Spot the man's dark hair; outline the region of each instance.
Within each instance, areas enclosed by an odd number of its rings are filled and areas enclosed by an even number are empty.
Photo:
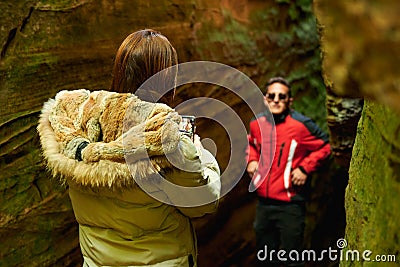
[[[270,78],[267,83],[266,88],[268,91],[268,87],[273,84],[275,83],[279,83],[284,85],[288,87],[289,91],[288,92],[289,99],[291,96],[291,89],[290,84],[287,80],[282,77],[272,77],[274,78]]]

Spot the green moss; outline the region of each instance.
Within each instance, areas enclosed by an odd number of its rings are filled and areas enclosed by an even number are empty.
[[[349,174],[349,185],[346,191],[346,206],[347,218],[346,239],[348,240],[350,249],[371,250],[373,255],[384,254],[400,255],[400,245],[398,237],[399,230],[398,223],[400,219],[400,203],[399,199],[400,191],[400,182],[398,178],[399,162],[398,158],[400,137],[398,133],[400,128],[400,117],[388,108],[366,100],[358,128],[358,134],[355,142]],[[343,262],[343,266],[353,266],[347,262]],[[379,264],[371,262],[367,266],[374,266]],[[361,263],[354,263],[355,266],[361,266]]]
[[[222,9],[223,23],[224,31],[215,30],[215,21],[211,20],[202,22],[201,31],[198,32],[198,38],[207,42],[201,42],[194,47],[203,60],[212,59],[213,61],[226,62],[226,59],[229,58],[229,64],[238,65],[242,64],[242,62],[253,62],[261,57],[260,51],[257,46],[256,40],[249,32],[249,27],[233,18],[229,10],[225,9]]]
[[[41,69],[43,66],[50,67],[54,65],[59,63],[59,57],[49,52],[42,52],[40,53],[35,53],[27,54],[23,55],[19,54],[15,56],[10,56],[5,58],[2,69],[6,70],[7,76],[4,86],[9,90],[16,87],[19,91],[22,87],[20,86],[27,87],[23,82],[32,77],[34,78],[41,74]]]

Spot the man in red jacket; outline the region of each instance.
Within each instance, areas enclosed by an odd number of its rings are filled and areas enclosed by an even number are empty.
[[[305,212],[305,198],[302,194],[303,188],[310,174],[315,171],[322,161],[330,155],[330,146],[328,142],[328,136],[310,119],[290,108],[292,100],[289,83],[282,77],[270,78],[267,84],[267,91],[263,101],[272,114],[272,118],[268,111],[257,115],[250,123],[249,143],[247,151],[247,170],[257,191],[258,201],[254,226],[256,234],[257,250],[257,259],[268,266],[280,266],[284,264],[288,266],[303,266],[302,252]]]

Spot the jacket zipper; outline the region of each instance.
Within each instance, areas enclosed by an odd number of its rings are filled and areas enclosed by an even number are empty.
[[[281,145],[279,154],[277,166],[279,167],[280,166],[281,156],[282,158],[283,149],[285,145],[285,143],[281,143],[283,144]],[[269,185],[271,174],[271,170],[268,176],[266,190],[266,198],[268,198],[269,192]]]
[[[266,198],[270,197],[269,196],[269,186],[271,175],[272,164],[269,171],[269,173],[268,178],[266,184]],[[273,140],[273,131],[271,131],[270,136],[270,140]],[[273,153],[271,152],[271,148],[270,151],[270,159],[274,160],[273,159]]]
[[[284,146],[285,146],[285,143],[281,143],[283,144],[281,145],[279,154],[277,166],[279,167],[280,165],[282,155]]]
[[[268,198],[269,194],[269,183],[271,175],[271,171],[268,176],[267,182],[266,185],[266,198]]]

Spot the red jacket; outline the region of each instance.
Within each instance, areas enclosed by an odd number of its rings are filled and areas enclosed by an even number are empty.
[[[299,194],[301,187],[292,185],[291,176],[291,171],[299,167],[304,173],[309,174],[315,171],[322,161],[330,155],[330,146],[328,142],[328,136],[309,118],[291,109],[289,112],[278,116],[274,116],[275,126],[271,121],[272,116],[266,112],[260,114],[250,122],[250,132],[248,136],[249,144],[247,150],[247,162],[255,161],[259,162],[257,170],[253,177],[253,183],[257,188],[257,193],[261,197],[283,201],[301,201],[305,199]]]

